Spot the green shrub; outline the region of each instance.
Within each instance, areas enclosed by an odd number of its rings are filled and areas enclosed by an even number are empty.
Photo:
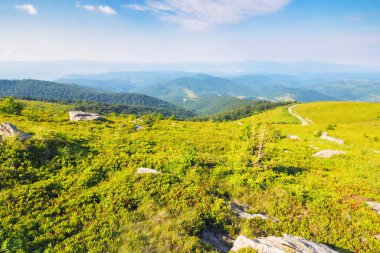
[[[15,101],[13,97],[8,97],[4,99],[3,104],[0,108],[0,112],[8,114],[19,115],[21,115],[22,110],[27,106],[24,103]]]

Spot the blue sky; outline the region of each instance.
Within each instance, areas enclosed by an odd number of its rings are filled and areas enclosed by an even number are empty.
[[[263,60],[286,61],[311,60],[372,66],[380,66],[380,0],[146,0],[131,1],[123,0],[85,0],[81,1],[61,0],[0,0],[0,60],[26,60],[30,61],[71,60],[75,59],[122,62],[182,62],[191,61],[222,62],[246,60]]]

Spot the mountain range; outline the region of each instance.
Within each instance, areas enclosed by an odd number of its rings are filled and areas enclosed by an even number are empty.
[[[196,102],[212,97],[223,96],[230,96],[235,98],[256,100],[260,99],[276,101],[297,101],[304,102],[334,100],[379,101],[380,91],[380,75],[374,74],[356,74],[352,73],[320,74],[312,73],[300,75],[276,74],[264,74],[217,76],[204,74],[184,72],[112,72],[94,75],[77,75],[67,76],[57,81],[68,83],[74,83],[114,92],[118,91],[139,93],[157,97],[177,105],[193,107]]]

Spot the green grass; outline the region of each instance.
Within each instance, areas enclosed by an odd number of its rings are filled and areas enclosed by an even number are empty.
[[[150,127],[141,122],[146,129],[135,132],[133,117],[110,115],[105,122],[69,122],[67,113],[71,106],[47,103],[25,101],[27,107],[20,116],[0,114],[0,120],[14,124],[20,129],[33,134],[33,138],[23,143],[16,140],[7,140],[0,143],[0,252],[212,252],[212,247],[201,242],[199,238],[202,229],[217,229],[236,237],[241,234],[252,237],[288,234],[302,237],[329,245],[343,252],[380,252],[380,242],[373,236],[380,233],[380,217],[365,204],[366,200],[380,201],[380,154],[375,154],[373,150],[380,150],[378,118],[379,104],[327,102],[321,103],[299,104],[294,110],[302,116],[313,120],[313,124],[304,127],[283,107],[234,122],[217,123],[158,120]],[[270,122],[263,158],[258,167],[246,166],[249,155],[249,144],[245,138],[244,128],[259,122]],[[229,210],[229,203],[235,201],[252,206],[252,212],[265,213],[280,220],[276,223],[256,219],[248,221],[239,219]],[[320,148],[344,150],[348,154],[328,159],[319,159],[312,156],[316,151],[311,146]],[[315,130],[327,131],[330,135],[346,140],[343,146],[323,140],[314,135]],[[138,167],[148,167],[164,172],[159,175],[135,175]],[[281,138],[290,134],[299,136],[301,140]],[[325,130],[329,124],[336,124],[335,130]],[[356,113],[347,116],[347,111]]]
[[[302,104],[302,106],[299,106],[294,110],[301,115],[307,115],[304,117],[310,118],[314,122],[318,124],[341,124],[358,123],[371,122],[375,123],[380,124],[380,103],[353,102],[317,102],[315,103]]]

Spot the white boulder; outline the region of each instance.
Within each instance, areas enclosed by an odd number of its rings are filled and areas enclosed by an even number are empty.
[[[299,136],[295,135],[287,135],[286,138],[296,140],[301,140],[301,138]]]
[[[322,132],[321,136],[319,137],[322,139],[329,141],[334,142],[340,145],[343,145],[344,144],[344,140],[339,139],[328,135],[326,132]]]
[[[70,121],[89,121],[102,119],[102,116],[99,114],[95,113],[91,113],[80,111],[69,111]]]
[[[333,250],[325,245],[318,243],[312,242],[302,238],[285,234],[284,237],[275,237],[275,236],[260,238],[253,240],[241,235],[235,240],[233,247],[230,251],[238,251],[245,248],[251,248],[255,250],[260,253],[286,253],[290,252],[299,253],[337,253],[337,251]]]
[[[153,169],[147,168],[138,168],[136,174],[160,174],[162,173],[158,171]]]
[[[0,139],[2,138],[11,137],[15,137],[21,140],[26,140],[32,137],[31,136],[31,135],[25,133],[17,129],[17,127],[10,123],[2,122],[4,123],[0,124]]]
[[[333,150],[322,150],[318,152],[313,155],[314,157],[325,158],[330,158],[336,155],[343,155],[347,153],[343,151]]]
[[[246,206],[240,206],[234,203],[232,204],[231,205],[231,210],[239,216],[240,218],[245,219],[250,219],[257,218],[265,220],[269,219],[270,220],[274,222],[278,222],[278,219],[270,217],[270,216],[263,214],[258,213],[256,214],[251,214],[247,212],[244,210]]]
[[[368,205],[375,211],[380,215],[380,203],[374,202],[366,202],[367,204]]]

